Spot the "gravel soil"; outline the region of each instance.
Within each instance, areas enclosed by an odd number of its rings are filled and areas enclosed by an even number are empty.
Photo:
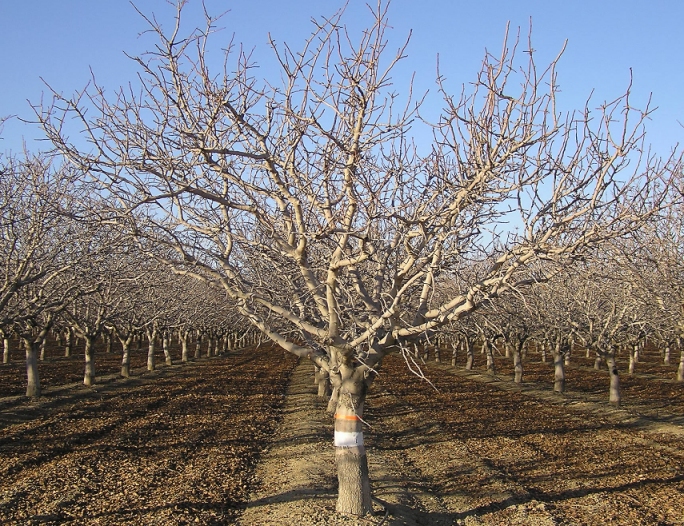
[[[671,371],[623,377],[626,385],[623,408],[607,405],[607,373],[594,371],[577,359],[568,372],[569,394],[559,396],[550,391],[551,364],[528,363],[526,383],[515,386],[507,376],[509,363],[500,356],[498,375],[430,363],[421,365],[432,385],[410,373],[401,357],[388,356],[369,395],[365,417],[370,427],[365,430],[376,515],[368,518],[341,517],[335,513],[336,483],[331,418],[325,414],[326,401],[316,397],[311,364],[297,361],[277,350],[249,350],[138,375],[127,380],[102,377],[101,384],[92,389],[76,385],[49,388],[37,403],[16,396],[0,399],[0,524],[214,524],[267,525],[553,525],[684,525],[684,387],[669,380]]]

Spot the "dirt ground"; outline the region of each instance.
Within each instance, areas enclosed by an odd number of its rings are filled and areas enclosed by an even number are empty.
[[[401,357],[388,356],[368,397],[366,438],[377,515],[362,520],[334,514],[336,487],[331,419],[324,413],[325,401],[316,398],[311,364],[297,362],[280,352],[259,352],[246,351],[138,375],[128,380],[105,378],[92,390],[73,383],[69,388],[50,387],[38,403],[13,396],[0,400],[0,524],[157,524],[326,525],[330,524],[447,525],[567,525],[594,524],[655,525],[684,524],[684,386],[671,381],[673,368],[661,367],[653,361],[643,365],[644,375],[623,375],[624,405],[618,409],[607,406],[607,372],[591,370],[590,361],[576,355],[568,372],[568,395],[552,394],[552,366],[531,358],[526,365],[526,382],[520,387],[510,382],[508,361],[499,356],[497,376],[429,362],[422,367],[436,389],[408,372]]]

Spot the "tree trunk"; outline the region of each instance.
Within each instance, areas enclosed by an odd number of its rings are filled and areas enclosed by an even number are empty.
[[[147,370],[149,371],[155,371],[155,340],[156,334],[155,336],[154,332],[152,336],[148,335],[148,347]]]
[[[194,358],[198,360],[201,356],[201,346],[202,338],[201,334],[198,334],[196,340],[195,347],[195,351]]]
[[[559,348],[558,349],[559,345],[557,345],[557,349],[553,352],[554,366],[554,392],[564,393],[565,389],[565,364],[563,355]]]
[[[166,334],[163,337],[163,350],[165,358],[165,362],[167,366],[169,366],[173,365],[173,361],[170,352],[169,348],[170,344],[170,335]]]
[[[610,376],[610,387],[609,402],[619,407],[621,400],[619,374],[618,369],[616,365],[614,354],[608,354],[606,361]]]
[[[664,365],[670,365],[671,361],[671,350],[669,345],[668,345],[665,350],[663,359]]]
[[[541,346],[541,360],[544,364],[547,360],[547,355],[546,346],[547,345],[543,344]]]
[[[46,343],[46,339],[48,338],[45,338],[41,341],[40,346],[40,358],[39,358],[41,362],[45,360]]]
[[[468,370],[472,370],[473,366],[474,358],[474,351],[473,347],[470,343],[470,342],[466,337],[465,341],[466,349],[466,362],[465,369]]]
[[[121,376],[127,379],[130,375],[130,340],[120,340],[123,348],[122,355]]]
[[[106,353],[111,354],[113,351],[113,338],[111,333],[107,333],[105,336],[106,342],[105,340],[106,346]]]
[[[188,362],[189,358],[188,341],[189,331],[184,331],[181,333],[179,333],[179,337],[181,345],[182,353],[182,362]]]
[[[594,369],[596,370],[600,370],[602,365],[604,362],[603,357],[598,353],[596,353],[596,356],[594,365]]]
[[[452,342],[452,353],[451,364],[452,366],[456,366],[458,345],[456,342]]]
[[[26,351],[27,388],[26,393],[26,397],[39,397],[41,394],[40,378],[38,368],[38,363],[39,343],[33,343],[30,339],[24,338],[24,344]]]
[[[8,362],[9,364],[10,356],[10,343],[9,336],[5,334],[3,336],[3,363],[7,364]]]
[[[329,373],[323,369],[319,369],[316,373],[318,391],[317,392],[317,397],[327,398],[331,395],[332,389],[331,387]]]
[[[571,359],[572,349],[572,345],[568,345],[570,346],[567,346],[566,351],[564,354],[564,365],[566,366],[570,365]]]
[[[680,382],[684,382],[684,349],[680,349],[680,360],[677,373],[677,381]]]
[[[636,352],[637,352],[635,347],[630,347],[629,361],[628,372],[629,374],[633,374],[635,371],[635,364],[638,358],[636,354]]]
[[[487,339],[484,344],[486,355],[486,370],[492,374],[496,374],[496,369],[493,352],[493,346]]]
[[[84,353],[85,357],[84,385],[89,386],[93,385],[95,382],[95,370],[94,353],[93,342],[94,338],[90,336],[85,336],[85,349]]]
[[[363,440],[362,422],[364,405],[367,387],[364,380],[363,371],[349,367],[341,367],[338,382],[340,395],[337,400],[335,416],[334,432],[336,452],[335,456],[338,476],[338,497],[336,509],[338,513],[360,516],[372,513],[372,507],[369,475],[367,458]]]
[[[520,349],[517,345],[513,349],[514,378],[514,383],[522,383],[523,375],[523,364]]]
[[[72,353],[73,338],[73,330],[69,326],[66,331],[65,338],[65,343],[64,356],[66,357],[70,357]]]

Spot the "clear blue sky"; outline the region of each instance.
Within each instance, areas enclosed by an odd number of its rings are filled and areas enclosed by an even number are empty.
[[[534,46],[540,64],[557,53],[566,39],[570,42],[559,68],[562,109],[580,108],[593,88],[595,104],[623,93],[628,83],[630,67],[634,74],[633,105],[643,106],[651,92],[658,109],[648,127],[649,139],[662,154],[684,139],[684,73],[684,0],[476,0],[393,0],[389,19],[394,28],[391,37],[396,45],[413,29],[408,59],[395,78],[397,90],[407,82],[400,74],[415,70],[421,89],[434,89],[436,55],[440,55],[441,68],[455,91],[474,78],[485,49],[499,51],[507,21],[526,32],[532,17]],[[147,27],[127,0],[0,0],[0,116],[17,115],[31,119],[32,113],[27,101],[38,102],[45,87],[39,77],[67,95],[88,83],[91,67],[98,82],[111,93],[135,78],[135,66],[123,53],[140,54],[154,41],[138,34]],[[225,29],[214,42],[226,42],[232,34],[262,58],[264,75],[268,75],[270,55],[266,44],[269,31],[277,41],[286,41],[295,49],[310,32],[310,17],[333,13],[343,2],[328,0],[206,0],[207,7],[213,14],[229,10],[221,24]],[[24,139],[33,150],[41,146],[33,141],[41,136],[39,128],[13,120],[5,124],[0,152],[19,151]],[[144,13],[155,13],[167,21],[173,10],[164,0],[137,0],[136,4]],[[346,20],[354,25],[364,18],[365,0],[351,0]],[[200,24],[199,0],[190,0],[186,25]]]

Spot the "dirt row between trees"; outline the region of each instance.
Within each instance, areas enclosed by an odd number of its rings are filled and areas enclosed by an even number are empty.
[[[526,385],[524,390],[485,375],[430,365],[425,368],[439,393],[407,371],[400,357],[388,357],[369,397],[365,418],[372,428],[365,431],[377,517],[363,519],[347,518],[334,515],[336,488],[331,419],[324,414],[325,403],[315,398],[310,364],[301,364],[295,372],[284,410],[284,418],[273,445],[257,468],[258,490],[251,494],[249,504],[238,523],[244,526],[294,524],[301,526],[339,524],[441,525],[461,524],[474,525],[684,524],[684,427],[656,422],[593,402],[566,399]]]
[[[37,403],[10,397],[0,401],[0,524],[169,524],[314,525],[343,524],[437,525],[550,524],[684,524],[684,428],[585,400],[557,396],[528,384],[521,388],[485,375],[428,363],[425,369],[438,391],[408,372],[400,357],[388,356],[370,393],[365,418],[372,428],[365,430],[377,516],[364,519],[335,516],[336,482],[331,418],[325,414],[326,401],[316,398],[311,363],[271,352],[245,350],[222,357],[170,367],[125,380],[112,380],[91,390],[78,385],[51,390]]]
[[[274,360],[270,352],[263,351],[251,355],[247,352],[159,369],[127,380],[120,379],[90,388],[76,386],[57,388],[36,402],[13,398],[2,400],[0,418],[0,525],[55,524],[94,525],[119,525],[232,524],[248,493],[254,468],[266,443],[276,428],[287,382],[296,360],[288,355]]]

